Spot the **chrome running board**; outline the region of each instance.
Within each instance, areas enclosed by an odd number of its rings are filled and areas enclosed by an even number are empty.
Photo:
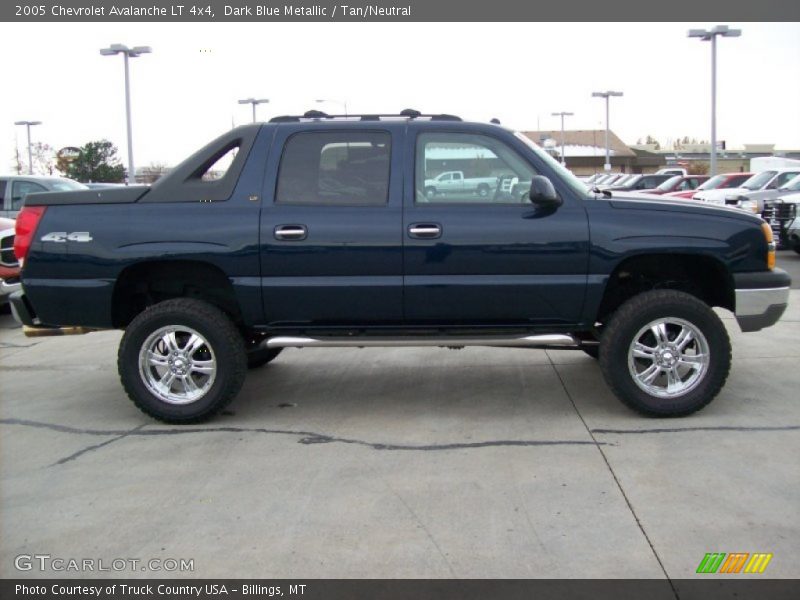
[[[577,348],[582,345],[582,341],[570,335],[556,334],[544,335],[467,337],[451,336],[434,337],[424,336],[387,337],[365,336],[337,337],[320,337],[316,338],[299,336],[280,336],[267,339],[262,345],[269,348],[302,347],[416,347],[425,346],[448,347],[481,346],[539,348]]]

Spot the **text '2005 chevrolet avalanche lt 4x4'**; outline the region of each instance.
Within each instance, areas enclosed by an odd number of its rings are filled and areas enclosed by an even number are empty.
[[[683,416],[704,407],[720,392],[730,370],[731,347],[726,330],[712,306],[732,310],[743,332],[774,325],[786,308],[790,280],[776,267],[772,230],[756,216],[736,210],[632,194],[590,191],[528,138],[496,124],[468,123],[449,115],[425,115],[409,110],[396,115],[329,116],[316,111],[236,128],[201,149],[151,187],[29,194],[17,222],[15,249],[22,263],[22,289],[11,297],[14,310],[29,336],[124,328],[117,366],[125,391],[143,412],[169,423],[199,422],[216,414],[240,391],[247,369],[267,364],[285,347],[478,346],[581,349],[598,359],[609,388],[628,406],[649,416]],[[444,172],[457,172],[488,187],[454,186],[431,193],[429,182]]]

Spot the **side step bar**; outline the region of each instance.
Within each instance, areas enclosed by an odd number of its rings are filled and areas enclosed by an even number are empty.
[[[425,346],[448,347],[481,346],[539,348],[577,348],[583,345],[597,345],[591,342],[586,343],[570,335],[554,334],[544,335],[512,336],[462,337],[457,336],[443,337],[406,336],[402,337],[321,337],[317,338],[297,336],[282,336],[269,338],[262,344],[268,348],[301,347],[416,347]]]
[[[26,337],[44,337],[53,336],[76,335],[82,335],[97,331],[100,329],[83,327],[81,326],[57,327],[43,327],[23,325],[23,332]]]

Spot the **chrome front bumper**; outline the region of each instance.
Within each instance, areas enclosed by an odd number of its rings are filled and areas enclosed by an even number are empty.
[[[790,287],[777,288],[747,289],[735,289],[735,295],[736,309],[735,316],[743,332],[757,331],[775,324],[780,318],[787,307]]]
[[[11,294],[21,289],[21,285],[18,278],[15,283],[9,283],[2,279],[0,279],[0,305],[4,304],[8,301]]]

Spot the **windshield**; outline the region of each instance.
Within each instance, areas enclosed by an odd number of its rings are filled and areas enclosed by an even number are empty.
[[[716,175],[697,187],[698,191],[702,190],[706,190],[715,189],[721,185],[726,179],[728,175]]]
[[[781,190],[792,191],[800,191],[800,175],[797,175],[780,188]]]
[[[764,171],[751,177],[740,186],[749,190],[758,190],[762,188],[774,177],[777,172],[775,171]]]
[[[550,167],[558,172],[564,182],[578,195],[585,197],[587,193],[586,187],[575,175],[536,144],[529,138],[518,131],[513,134],[520,140],[542,160],[547,163]]]
[[[85,190],[89,188],[83,184],[69,179],[55,179],[46,181],[51,191],[62,191]]]
[[[656,190],[657,189],[661,191],[670,191],[683,177],[679,175],[676,175],[664,181],[664,182],[657,186]]]
[[[643,175],[639,174],[636,174],[631,176],[627,178],[626,179],[621,185],[628,186],[634,185],[635,184],[642,179]]]

